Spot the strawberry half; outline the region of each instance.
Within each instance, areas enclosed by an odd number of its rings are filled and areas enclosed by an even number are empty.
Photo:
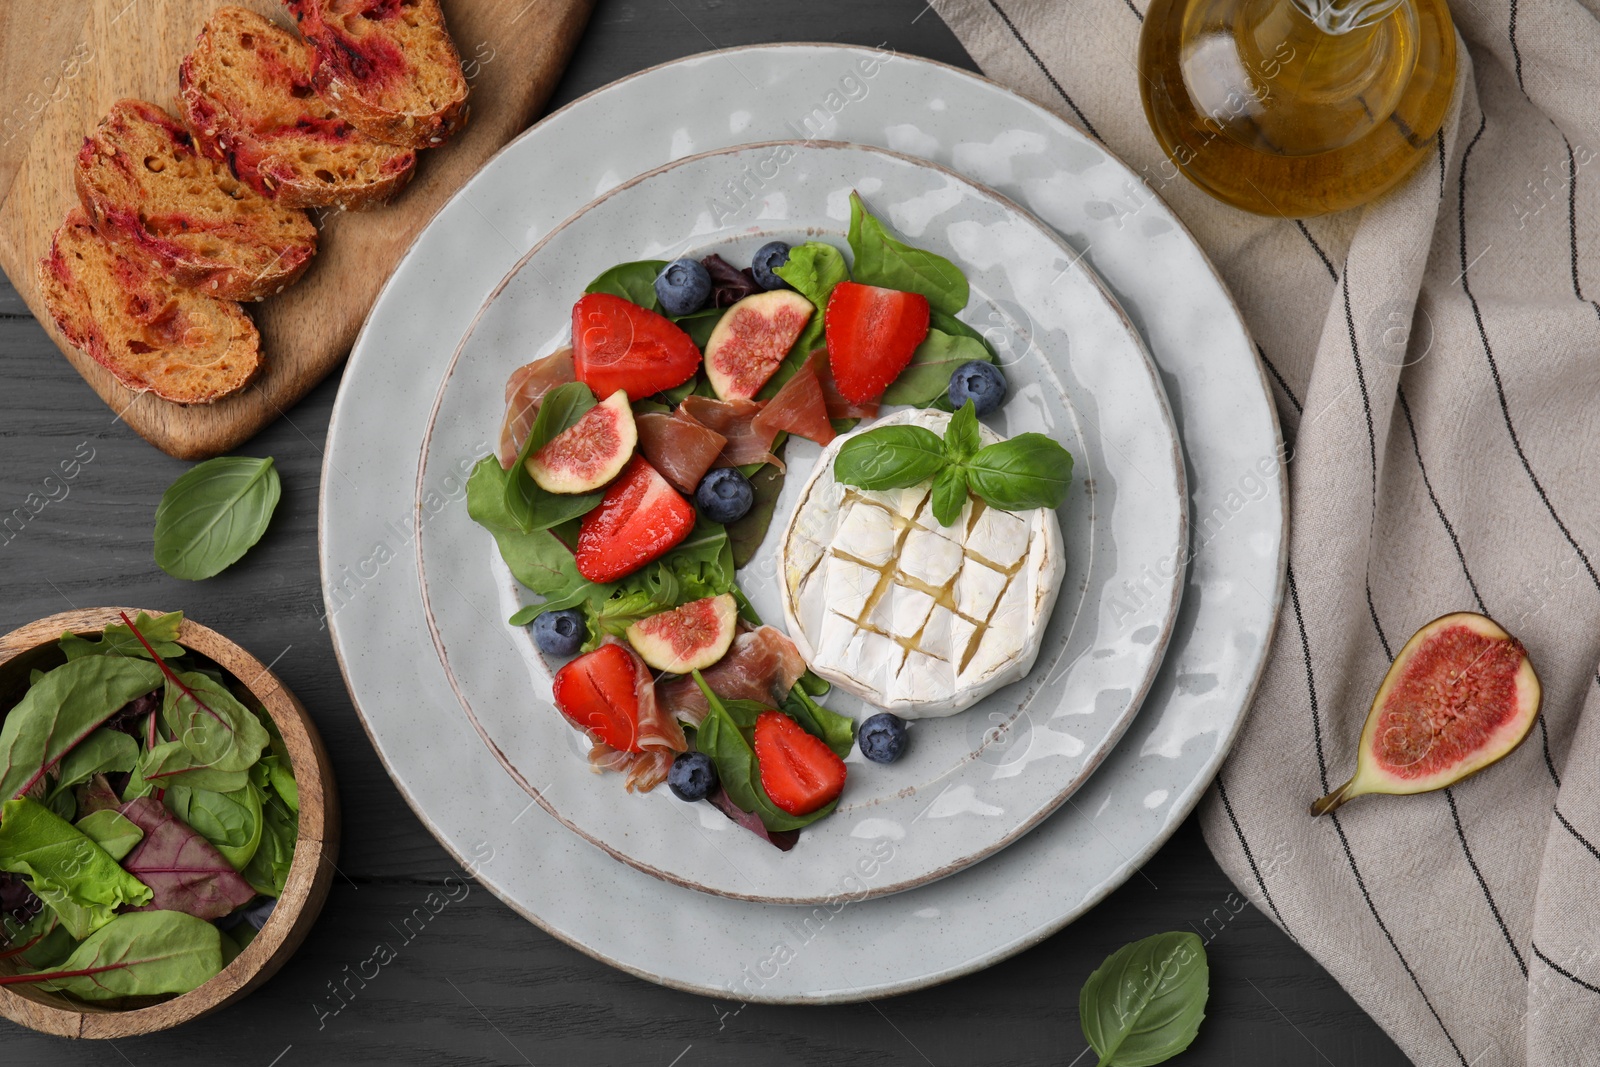
[[[878,398],[910,362],[915,351],[928,334],[930,313],[929,300],[922,295],[843,281],[834,287],[825,311],[825,336],[830,365],[837,389],[846,399],[862,405]]]
[[[759,765],[762,788],[777,807],[794,816],[810,814],[836,799],[842,793],[847,773],[846,765],[821,739],[807,732],[794,720],[781,712],[769,711],[758,716],[754,733],[754,747]]]
[[[633,401],[682,384],[695,374],[701,363],[701,353],[689,336],[667,318],[614,295],[593,292],[576,301],[572,314],[574,365],[577,379],[590,386],[597,396],[607,396],[622,388]]]
[[[648,680],[648,670],[635,654],[621,644],[608,644],[569,662],[556,673],[552,693],[556,707],[572,724],[587,731],[611,748],[633,752],[639,751],[639,681],[642,672]]]
[[[582,519],[574,555],[578,572],[593,582],[604,583],[623,577],[666,553],[686,537],[695,522],[694,508],[642,456],[635,456],[605,493],[601,502]]]

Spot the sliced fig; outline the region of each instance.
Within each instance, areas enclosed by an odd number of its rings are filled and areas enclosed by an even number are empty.
[[[1537,716],[1541,700],[1541,686],[1522,644],[1486,616],[1465,612],[1443,616],[1426,625],[1409,640],[1392,663],[1374,699],[1361,736],[1356,773],[1346,784],[1311,805],[1313,815],[1329,813],[1355,796],[1371,793],[1414,794],[1450,786],[1505,756],[1524,740]]]
[[[731,594],[723,594],[686,603],[677,608],[650,616],[630,625],[627,630],[628,641],[643,660],[652,668],[675,674],[684,674],[713,665],[726,654],[734,638],[738,614],[737,603]]]
[[[619,389],[586,413],[573,425],[554,437],[525,460],[526,469],[540,488],[554,494],[576,494],[594,491],[614,479],[631,457],[637,444],[637,430],[626,390]]]
[[[725,400],[752,398],[772,376],[808,322],[814,310],[810,300],[794,290],[775,290],[746,297],[731,306],[718,322],[706,344],[704,363],[709,380],[718,397]]]

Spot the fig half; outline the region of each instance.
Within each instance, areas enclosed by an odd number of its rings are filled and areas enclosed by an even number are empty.
[[[1539,712],[1542,688],[1522,644],[1486,616],[1463,611],[1444,616],[1419,629],[1396,656],[1378,690],[1362,732],[1355,775],[1340,788],[1310,805],[1313,816],[1331,812],[1355,796],[1371,793],[1414,794],[1450,786],[1505,756],[1523,742]]]
[[[539,487],[553,494],[575,494],[591,492],[612,481],[632,457],[637,443],[637,431],[627,392],[619,389],[593,407],[574,424],[557,435],[526,459],[525,467]]]
[[[675,674],[683,674],[710,667],[722,658],[732,643],[737,626],[738,610],[735,598],[730,594],[721,594],[687,603],[676,608],[641,619],[628,627],[626,633],[629,642],[642,659],[653,668]]]
[[[773,375],[812,316],[814,309],[808,298],[793,290],[784,289],[765,292],[744,298],[728,308],[713,330],[705,347],[704,364],[708,379],[719,399],[752,399]]]

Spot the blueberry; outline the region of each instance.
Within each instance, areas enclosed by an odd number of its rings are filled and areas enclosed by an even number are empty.
[[[692,259],[682,258],[671,263],[655,278],[654,287],[662,311],[669,316],[687,315],[702,309],[711,293],[712,285],[710,274],[702,264]]]
[[[775,241],[762,246],[755,254],[752,260],[751,268],[756,280],[766,291],[791,288],[785,281],[774,273],[774,268],[784,265],[789,258],[790,246],[783,242]]]
[[[957,409],[963,407],[968,399],[973,401],[977,415],[983,416],[997,409],[1004,403],[1008,389],[1006,380],[1002,372],[994,365],[983,361],[973,360],[959,366],[951,375],[949,386],[949,401]]]
[[[894,762],[903,754],[908,740],[908,731],[905,721],[891,713],[884,712],[873,715],[863,722],[858,729],[858,741],[861,752],[869,761],[886,764]]]
[[[743,517],[753,505],[754,491],[750,482],[737,468],[725,467],[711,470],[700,482],[695,495],[696,501],[705,517],[715,522],[729,524]]]
[[[536,643],[542,652],[554,656],[572,656],[579,650],[587,635],[587,628],[583,613],[580,609],[572,608],[545,612],[537,616],[532,624],[533,635]]]
[[[707,755],[700,752],[685,752],[678,755],[670,767],[667,780],[670,790],[680,799],[691,802],[705,799],[716,790],[719,784],[719,777],[714,761]]]

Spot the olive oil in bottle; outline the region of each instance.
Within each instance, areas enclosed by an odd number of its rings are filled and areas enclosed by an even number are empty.
[[[1304,217],[1358,206],[1392,188],[1438,149],[1435,140],[1451,98],[1456,68],[1455,35],[1445,0],[1152,0],[1144,22],[1139,58],[1144,105],[1153,132],[1173,163],[1201,188],[1227,203],[1259,214]]]

